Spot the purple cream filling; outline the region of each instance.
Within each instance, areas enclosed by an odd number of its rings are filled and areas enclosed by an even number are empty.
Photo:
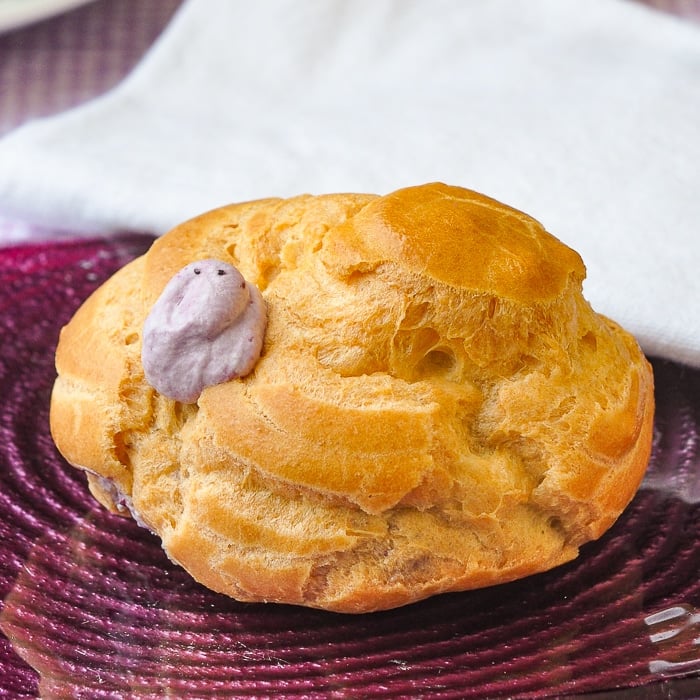
[[[187,265],[171,279],[154,305],[144,324],[143,335],[142,362],[148,383],[164,396],[185,403],[195,403],[204,388],[248,374],[253,368],[261,353],[267,320],[265,303],[255,286],[246,282],[236,268],[219,260],[207,259]]]

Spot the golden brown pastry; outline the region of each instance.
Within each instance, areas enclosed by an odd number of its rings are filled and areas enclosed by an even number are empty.
[[[182,224],[155,242],[150,251],[121,270],[89,298],[61,334],[51,412],[52,435],[67,461],[87,471],[91,491],[107,508],[131,514],[161,537],[166,553],[206,586],[243,601],[275,601],[355,613],[391,608],[439,593],[492,585],[543,571],[576,557],[580,545],[599,536],[615,521],[637,490],[649,458],[653,415],[652,372],[634,339],[615,323],[595,313],[581,295],[585,269],[579,256],[526,215],[473,191],[431,183],[381,196],[352,194],[270,199],[223,207]],[[168,283],[185,265],[207,259],[231,264],[262,293],[268,318],[262,354],[250,373],[204,388],[194,403],[184,403],[160,394],[146,382],[141,358],[144,323]]]

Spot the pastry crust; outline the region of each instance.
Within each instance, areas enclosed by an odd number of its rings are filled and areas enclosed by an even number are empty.
[[[585,269],[580,257],[527,215],[469,190],[437,183],[400,190],[387,196],[349,194],[270,199],[222,207],[178,226],[92,294],[61,333],[50,425],[58,448],[71,464],[87,470],[91,491],[108,509],[133,513],[162,539],[165,551],[204,585],[243,601],[275,601],[354,613],[397,607],[435,594],[496,584],[552,568],[575,557],[581,544],[598,537],[614,522],[639,488],[650,454],[653,413],[653,372],[634,339],[615,323],[595,313],[581,295]],[[250,375],[204,389],[196,404],[182,404],[159,395],[145,381],[140,356],[143,322],[169,279],[186,264],[210,257],[230,263],[261,291],[268,309],[268,327],[261,358]]]

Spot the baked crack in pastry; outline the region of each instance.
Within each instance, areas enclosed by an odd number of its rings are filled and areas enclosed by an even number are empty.
[[[242,601],[274,601],[353,613],[392,608],[443,592],[489,586],[550,569],[577,556],[579,545],[599,537],[619,516],[639,486],[649,458],[653,416],[653,373],[634,339],[612,321],[594,312],[581,294],[585,269],[580,257],[529,216],[475,192],[438,183],[402,189],[386,196],[345,194],[260,200],[218,208],[177,227],[94,292],[61,333],[50,424],[57,447],[70,463],[86,471],[92,494],[110,510],[131,515],[161,538],[165,552],[204,585]],[[168,342],[154,313],[164,313],[176,327],[175,306],[189,298],[183,317],[193,327],[208,326],[216,294],[199,286],[176,293],[166,310],[154,311],[177,275],[194,274],[192,264],[205,262],[212,277],[219,262],[261,293],[263,314],[256,322],[260,355],[239,372],[201,382],[185,397],[176,398],[178,378],[190,371],[150,356],[143,330],[157,334],[147,344]],[[179,340],[183,353],[194,353],[195,342]]]

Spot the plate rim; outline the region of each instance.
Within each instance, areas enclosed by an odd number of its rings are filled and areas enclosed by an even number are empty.
[[[8,0],[0,0],[0,33],[18,29],[87,4],[95,0]]]

